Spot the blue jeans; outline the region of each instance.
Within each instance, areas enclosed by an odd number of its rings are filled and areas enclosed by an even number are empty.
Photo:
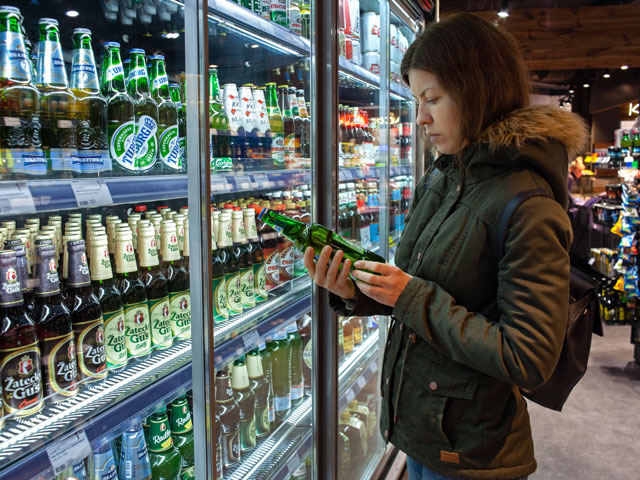
[[[407,456],[407,471],[408,469],[409,480],[458,480],[455,478],[441,475],[425,467],[411,458],[412,457]],[[517,480],[526,480],[527,476],[523,478]]]

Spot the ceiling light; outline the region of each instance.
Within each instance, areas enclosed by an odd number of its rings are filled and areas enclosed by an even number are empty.
[[[568,92],[568,93],[573,94],[574,93],[574,89],[570,89]]]
[[[619,68],[622,70],[626,70],[630,67],[627,65],[623,65]]]
[[[588,88],[590,87],[589,83],[584,83],[583,86],[584,88]]]
[[[257,44],[252,44],[251,47],[252,48],[254,49],[259,48],[259,45]]]
[[[70,10],[65,13],[68,17],[74,18],[78,16],[79,16],[79,12],[74,10]]]
[[[505,10],[501,10],[496,14],[501,18],[505,18],[509,16],[509,13]]]
[[[607,79],[611,77],[610,72],[609,74],[609,70],[606,70],[604,74],[603,73],[603,78]]]

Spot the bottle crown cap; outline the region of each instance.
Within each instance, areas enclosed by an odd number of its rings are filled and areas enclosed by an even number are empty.
[[[169,86],[173,88],[178,88],[181,86],[177,83],[169,83]]]
[[[289,325],[285,328],[286,333],[296,333],[299,331],[295,322],[294,322]]]
[[[163,55],[154,55],[148,58],[151,60],[165,60],[165,56]]]
[[[120,48],[120,43],[118,42],[111,41],[103,43],[103,47],[108,49],[109,48]]]
[[[140,54],[144,55],[145,53],[146,52],[142,49],[136,48],[132,49],[130,49],[129,52],[131,54]]]
[[[8,6],[4,5],[6,6],[0,6],[0,13],[16,13],[20,15],[20,11],[19,8],[12,6]]]
[[[58,22],[56,19],[48,18],[40,18],[38,23],[41,25],[44,24],[49,24],[53,25],[58,26]]]
[[[73,30],[73,35],[80,34],[86,34],[91,35],[92,33],[90,29],[84,28],[77,28]]]

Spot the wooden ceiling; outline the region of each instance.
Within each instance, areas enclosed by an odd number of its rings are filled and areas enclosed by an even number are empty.
[[[629,5],[589,6],[574,8],[550,8],[511,10],[508,18],[500,19],[497,15],[497,11],[478,11],[473,13],[504,26],[518,41],[522,48],[531,70],[566,70],[618,68],[622,65],[633,67],[640,67],[640,5]]]

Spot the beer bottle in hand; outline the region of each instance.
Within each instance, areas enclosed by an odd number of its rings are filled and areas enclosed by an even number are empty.
[[[25,311],[20,284],[16,269],[16,251],[0,251],[0,378],[4,411],[21,417],[31,415],[40,411],[43,406],[43,394],[41,382],[41,363],[40,352],[35,324]]]
[[[44,376],[45,393],[52,403],[63,401],[70,397],[75,396],[78,390],[77,380],[78,376],[77,364],[79,359],[70,311],[63,302],[55,259],[53,245],[37,245],[37,252],[35,303],[33,313],[33,318],[37,325],[42,355],[42,364]]]
[[[232,376],[231,380],[235,398],[240,408],[240,440],[242,453],[253,449],[256,445],[256,433],[255,410],[256,400],[255,393],[251,387],[245,357],[241,356],[233,362]]]

